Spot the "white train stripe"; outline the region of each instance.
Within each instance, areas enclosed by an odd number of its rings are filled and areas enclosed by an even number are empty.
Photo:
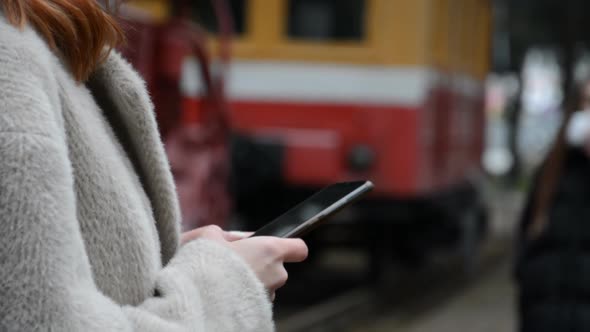
[[[228,96],[233,100],[254,101],[294,101],[301,102],[383,104],[388,105],[419,106],[423,104],[431,86],[443,84],[462,94],[473,95],[479,93],[481,82],[465,76],[448,77],[426,67],[357,66],[349,65],[323,64],[300,62],[274,62],[234,61],[231,65],[227,85]]]

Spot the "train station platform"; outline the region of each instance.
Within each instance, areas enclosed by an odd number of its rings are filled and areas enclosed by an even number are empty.
[[[343,284],[348,276],[353,280],[351,273],[344,273],[341,269],[337,279],[334,275],[323,274],[315,270],[312,277],[303,282],[298,292],[319,294],[324,300],[289,307],[281,306],[277,316],[277,332],[324,332],[328,331],[371,332],[449,332],[453,331],[486,332],[509,332],[516,331],[515,287],[512,279],[513,237],[517,219],[523,203],[523,193],[492,190],[488,199],[490,215],[490,235],[481,247],[478,261],[473,270],[465,270],[460,258],[452,255],[436,257],[431,263],[421,268],[402,269],[398,266],[388,269],[381,283],[370,285],[360,282],[341,287],[341,291],[328,296],[311,286],[323,285],[321,289],[336,288],[338,280]],[[349,263],[355,261],[350,253],[344,252],[338,254]],[[338,256],[331,256],[328,260],[333,263]],[[325,279],[323,284],[320,276]]]
[[[420,310],[398,308],[390,314],[383,314],[373,322],[368,322],[350,331],[359,332],[454,332],[458,331],[481,332],[512,332],[517,330],[516,293],[512,272],[513,263],[512,238],[516,223],[516,219],[522,206],[524,197],[522,193],[516,192],[511,192],[500,195],[496,194],[491,201],[491,211],[492,215],[491,226],[492,236],[497,239],[503,239],[494,244],[498,259],[483,270],[468,284],[453,291],[449,291],[446,295],[429,305],[422,305]]]
[[[505,260],[477,282],[463,291],[440,303],[434,308],[419,313],[415,316],[401,317],[394,314],[390,317],[385,316],[370,324],[357,328],[355,332],[449,332],[463,331],[478,332],[509,332],[516,331],[515,293],[511,276],[511,265],[509,261]]]

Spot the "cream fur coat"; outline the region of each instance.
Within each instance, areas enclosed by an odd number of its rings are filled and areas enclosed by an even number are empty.
[[[0,331],[273,331],[271,306],[264,288],[250,269],[236,254],[212,242],[197,240],[179,248],[179,211],[172,179],[157,129],[151,103],[142,81],[126,61],[114,52],[94,73],[86,84],[77,84],[59,60],[32,29],[18,30],[7,23],[0,11]]]

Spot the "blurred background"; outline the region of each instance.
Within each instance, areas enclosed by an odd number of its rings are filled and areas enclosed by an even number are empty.
[[[312,251],[307,263],[288,266],[290,282],[276,294],[275,311],[278,331],[542,331],[528,328],[521,322],[538,314],[551,317],[554,312],[541,310],[535,300],[560,282],[529,288],[529,278],[565,268],[563,264],[548,264],[542,268],[527,269],[527,263],[538,256],[535,248],[552,234],[554,219],[579,220],[582,216],[568,207],[559,219],[550,212],[556,200],[585,205],[588,164],[576,167],[581,177],[561,181],[569,166],[570,149],[575,147],[585,161],[586,136],[590,123],[582,112],[590,102],[590,59],[588,55],[590,3],[576,0],[130,0],[119,11],[129,39],[121,51],[145,78],[156,108],[157,117],[178,188],[185,230],[212,223],[227,229],[256,230],[324,186],[341,181],[369,179],[377,185],[373,193],[304,238]],[[558,263],[579,254],[566,237],[550,246],[570,248]],[[584,233],[577,223],[560,221],[570,235]],[[574,263],[568,273],[585,270]],[[578,236],[575,248],[583,247]]]

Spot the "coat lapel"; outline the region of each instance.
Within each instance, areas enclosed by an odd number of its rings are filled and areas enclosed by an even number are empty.
[[[167,263],[177,250],[179,238],[179,227],[180,213],[174,184],[157,127],[152,104],[146,90],[144,82],[125,60],[117,52],[112,52],[106,61],[96,70],[87,83],[88,87],[112,124],[123,137],[119,137],[133,162],[147,194],[150,199],[161,244],[161,251],[163,263]]]

